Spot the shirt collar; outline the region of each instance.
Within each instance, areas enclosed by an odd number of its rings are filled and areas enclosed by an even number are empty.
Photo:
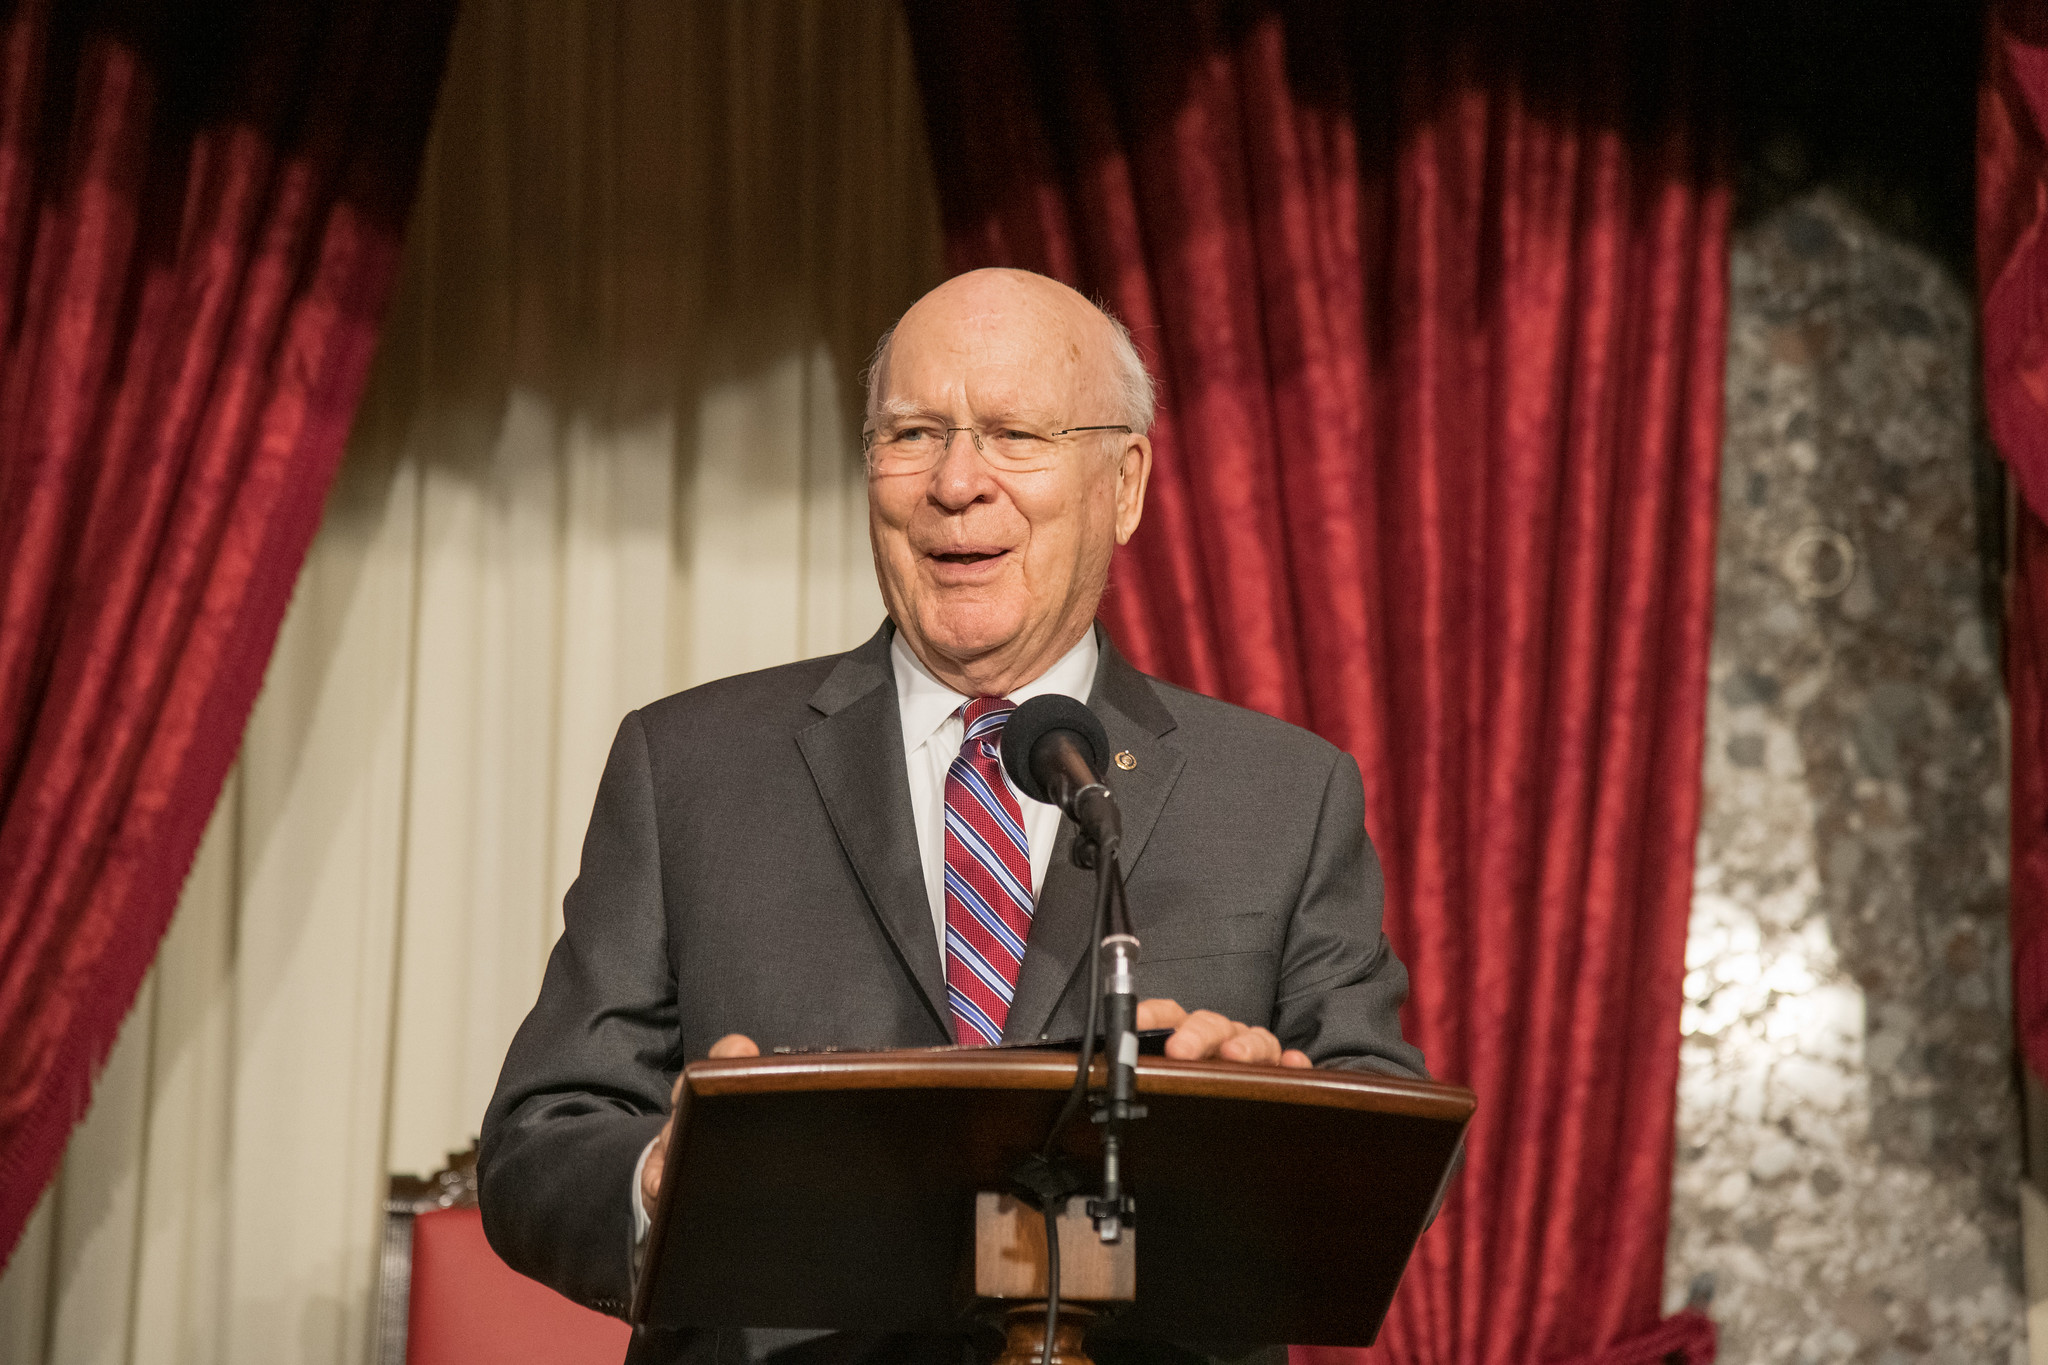
[[[914,655],[899,629],[892,637],[891,654],[906,756],[920,749],[969,698],[936,679]],[[1085,701],[1091,693],[1099,661],[1099,647],[1092,626],[1074,646],[1039,677],[1007,694],[1017,705],[1043,694],[1057,693]]]

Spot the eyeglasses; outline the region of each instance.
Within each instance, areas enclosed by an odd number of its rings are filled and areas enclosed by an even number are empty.
[[[870,471],[878,475],[925,473],[937,466],[956,433],[967,432],[981,458],[996,470],[1012,473],[1040,472],[1051,467],[1069,438],[1095,432],[1132,432],[1128,425],[1096,425],[1044,431],[1008,423],[982,428],[967,426],[949,427],[929,422],[908,421],[863,432],[863,449]]]

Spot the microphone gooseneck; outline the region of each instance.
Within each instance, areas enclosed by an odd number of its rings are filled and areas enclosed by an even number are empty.
[[[1121,1156],[1121,1140],[1124,1123],[1145,1113],[1137,1103],[1135,1082],[1139,1043],[1136,1021],[1137,1000],[1133,973],[1140,944],[1134,935],[1113,928],[1102,940],[1097,950],[1108,959],[1108,977],[1102,995],[1108,1089],[1094,1117],[1103,1130],[1103,1171],[1100,1198],[1090,1200],[1087,1206],[1101,1241],[1115,1244],[1131,1214],[1132,1202],[1124,1186]],[[1121,885],[1115,898],[1120,909]]]

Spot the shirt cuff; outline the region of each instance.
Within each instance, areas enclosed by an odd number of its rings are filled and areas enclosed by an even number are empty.
[[[637,1297],[638,1280],[641,1272],[647,1235],[651,1226],[651,1217],[642,1200],[642,1173],[658,1139],[658,1134],[643,1149],[633,1169],[631,1180],[630,1199],[632,1211],[632,1237],[629,1252],[629,1297]]]
[[[651,1140],[643,1149],[632,1171],[631,1199],[633,1214],[633,1244],[636,1249],[643,1243],[651,1225],[651,1216],[645,1207],[642,1197],[643,1184],[642,1178],[645,1165],[658,1137]]]

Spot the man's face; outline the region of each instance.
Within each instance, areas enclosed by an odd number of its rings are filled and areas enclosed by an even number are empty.
[[[1114,548],[1137,528],[1150,458],[1149,442],[1121,432],[1088,433],[1060,439],[1043,467],[1006,471],[982,456],[968,432],[957,432],[928,471],[897,474],[871,463],[868,482],[871,538],[883,597],[911,648],[939,677],[963,691],[1009,690],[1036,677],[1080,637],[1094,617]],[[955,279],[922,299],[901,322],[889,350],[870,426],[973,427],[993,447],[1007,423],[1034,434],[1125,421],[1115,390],[1107,321],[1078,295],[1055,282],[1017,272],[983,271]]]

